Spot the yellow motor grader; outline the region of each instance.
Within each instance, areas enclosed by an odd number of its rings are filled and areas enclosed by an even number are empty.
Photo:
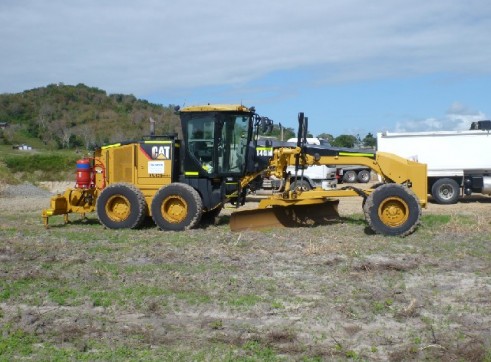
[[[272,148],[266,159],[257,157],[256,150],[257,128],[265,126],[265,118],[257,115],[254,108],[248,108],[242,105],[205,105],[188,107],[179,111],[182,129],[182,140],[175,135],[159,136],[152,135],[140,141],[125,142],[104,146],[96,150],[93,156],[77,161],[77,174],[75,187],[51,198],[50,208],[43,210],[42,217],[47,228],[50,215],[64,215],[67,223],[69,213],[85,214],[95,211],[101,224],[112,229],[139,227],[148,215],[160,229],[178,231],[196,227],[205,216],[217,216],[225,203],[231,200],[237,207],[244,203],[249,185],[266,173],[282,179],[284,184],[282,191],[262,200],[257,209],[233,212],[230,221],[232,231],[280,226],[315,225],[338,218],[337,207],[339,197],[360,196],[364,198],[363,208],[368,224],[375,232],[387,235],[406,235],[414,231],[420,220],[421,208],[426,206],[427,199],[426,180],[426,165],[410,161],[391,154],[370,152],[362,153],[353,150],[306,145],[302,141],[307,135],[307,118],[300,112],[297,146]],[[346,165],[367,165],[385,181],[371,190],[360,190],[352,187],[330,190],[316,189],[305,191],[295,186],[302,177],[302,170],[309,165]],[[296,170],[293,174],[286,171],[293,164]]]

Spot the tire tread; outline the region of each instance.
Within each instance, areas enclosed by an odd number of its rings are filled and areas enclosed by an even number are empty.
[[[190,185],[183,183],[176,182],[163,186],[158,190],[153,199],[151,208],[152,212],[152,217],[156,225],[162,230],[168,230],[181,231],[190,229],[196,227],[201,220],[203,212],[203,203],[200,194]],[[174,194],[191,198],[187,202],[193,202],[196,211],[190,220],[180,224],[171,224],[167,223],[161,214],[160,211],[161,204],[166,197],[162,198],[162,193],[167,193],[171,192],[168,196]],[[189,211],[189,204],[188,209]]]
[[[374,232],[380,234],[396,236],[407,236],[414,232],[419,225],[422,212],[422,210],[417,197],[412,190],[402,185],[396,184],[385,184],[376,188],[366,199],[363,209],[367,223]],[[378,207],[381,201],[394,194],[399,197],[404,197],[409,207],[409,220],[401,226],[396,228],[390,228],[381,221],[378,216]]]
[[[127,183],[114,183],[103,189],[96,202],[97,215],[100,223],[106,227],[111,229],[120,228],[127,228],[134,229],[141,226],[147,214],[147,208],[146,201],[142,193],[135,185]],[[137,215],[133,222],[129,223],[122,222],[121,226],[115,226],[112,221],[104,220],[107,216],[104,211],[105,205],[101,204],[105,199],[107,194],[111,195],[111,193],[118,194],[118,189],[122,189],[119,193],[127,197],[132,195],[124,195],[125,189],[130,192],[136,197]]]

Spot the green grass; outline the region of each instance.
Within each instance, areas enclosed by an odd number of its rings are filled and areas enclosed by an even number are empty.
[[[11,174],[20,175],[21,180],[35,183],[39,181],[54,181],[65,180],[70,172],[75,173],[76,161],[81,156],[74,153],[49,152],[51,153],[12,155],[3,156],[3,161]]]
[[[3,159],[7,167],[13,172],[30,172],[34,171],[55,172],[65,171],[69,167],[74,166],[76,161],[81,156],[74,153],[60,152],[51,152],[47,153],[35,153],[31,154],[29,153],[23,154],[7,155],[3,157]]]
[[[257,295],[249,294],[245,294],[247,295],[234,295],[230,296],[227,302],[228,305],[236,307],[249,307],[253,306],[257,304],[263,300],[263,298]]]
[[[431,229],[436,227],[440,227],[447,224],[451,221],[451,215],[441,215],[430,214],[426,215],[423,215],[421,219],[421,223],[423,224],[425,228],[427,228]]]
[[[26,358],[33,353],[33,344],[38,342],[38,338],[30,334],[19,328],[14,327],[9,322],[0,328],[1,337],[0,340],[0,361],[5,361],[9,360],[9,357],[22,357]]]
[[[128,338],[124,341],[117,341],[79,338],[60,346],[52,342],[44,342],[38,337],[21,329],[15,329],[10,325],[5,325],[0,331],[4,335],[0,340],[0,362],[16,360],[31,359],[30,356],[36,355],[36,360],[58,362],[70,360],[83,361],[183,361],[192,361],[203,362],[212,360],[223,361],[278,361],[283,359],[277,358],[271,349],[258,345],[247,345],[246,348],[248,356],[236,359],[234,348],[230,346],[218,344],[205,350],[168,346],[139,346],[137,335]]]
[[[25,151],[15,150],[10,146],[0,145],[0,182],[11,184],[15,184],[28,181],[35,184],[41,181],[56,181],[72,179],[76,168],[76,161],[84,156],[76,153],[72,150],[49,151],[43,150]]]

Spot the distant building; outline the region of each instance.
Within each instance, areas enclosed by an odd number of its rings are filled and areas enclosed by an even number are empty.
[[[16,145],[12,147],[14,149],[28,151],[32,150],[32,147],[28,145],[23,144],[21,145]]]
[[[8,127],[9,126],[8,122],[0,122],[0,129],[4,129]]]

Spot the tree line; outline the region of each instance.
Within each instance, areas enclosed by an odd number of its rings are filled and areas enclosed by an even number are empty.
[[[358,148],[375,148],[376,144],[376,137],[371,133],[369,133],[362,138],[358,135],[351,135],[343,134],[336,137],[330,134],[326,133],[321,133],[314,137],[328,141],[331,145],[335,147]],[[287,127],[283,127],[280,125],[274,125],[273,129],[271,132],[271,136],[276,138],[279,140],[286,140],[297,136],[296,131],[292,128]],[[308,137],[313,137],[315,136],[309,133]]]

